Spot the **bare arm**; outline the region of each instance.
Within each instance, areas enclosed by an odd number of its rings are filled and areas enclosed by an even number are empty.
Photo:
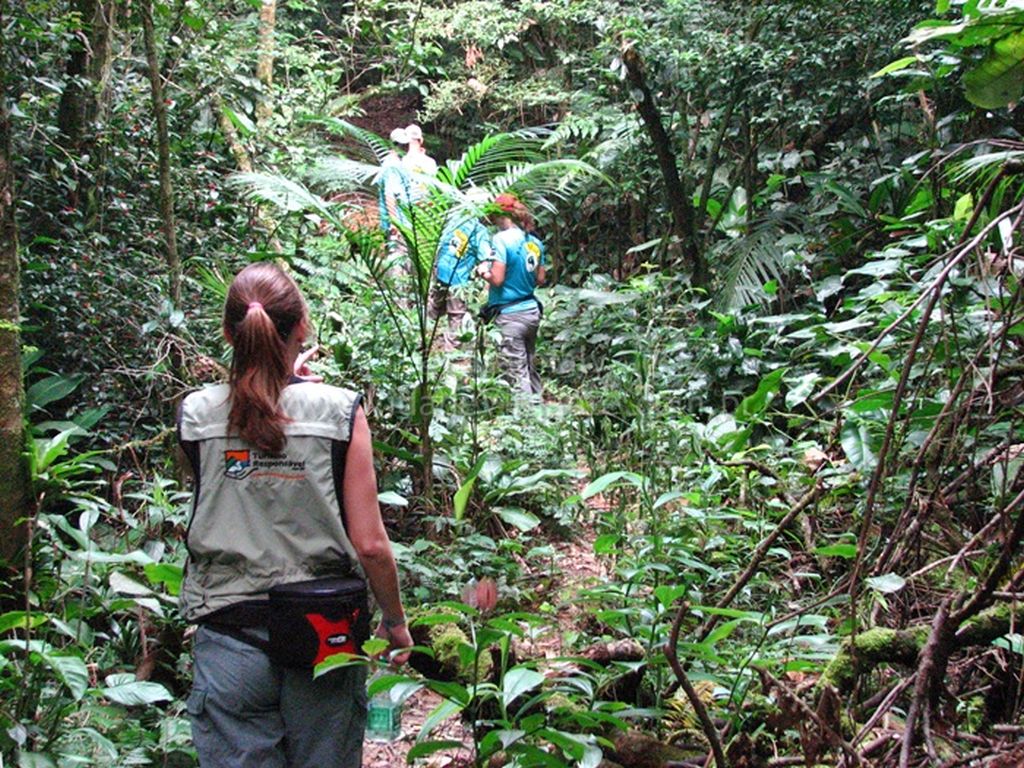
[[[500,261],[494,260],[483,265],[479,275],[489,284],[495,287],[500,287],[504,283],[506,275],[506,264]]]
[[[542,265],[538,265],[535,271],[535,279],[536,285],[540,286],[544,284],[546,279],[546,268]]]
[[[390,641],[391,649],[410,647],[413,643],[404,619],[404,611],[401,600],[397,569],[390,542],[381,517],[377,497],[376,477],[373,464],[371,435],[365,414],[360,408],[356,415],[347,454],[343,483],[345,514],[348,534],[382,612],[384,621],[376,634]],[[395,658],[400,664],[407,659],[408,653]]]

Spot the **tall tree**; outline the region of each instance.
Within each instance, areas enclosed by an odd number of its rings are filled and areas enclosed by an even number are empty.
[[[263,123],[271,116],[273,109],[272,91],[275,50],[274,46],[277,4],[276,0],[262,0],[259,17],[259,49],[256,73],[262,89],[259,101],[256,107],[257,123]]]
[[[693,283],[703,287],[708,281],[707,267],[702,251],[698,248],[691,194],[679,172],[678,163],[671,139],[663,124],[661,116],[644,73],[643,62],[634,48],[628,47],[623,52],[622,59],[630,85],[639,95],[637,108],[654,148],[665,189],[668,205],[672,215],[673,233],[679,241],[687,265],[690,269]]]
[[[0,558],[10,560],[24,541],[24,528],[16,523],[28,513],[30,496],[27,471],[22,454],[24,440],[23,401],[20,346],[20,310],[19,301],[20,279],[17,231],[14,203],[15,198],[14,177],[11,161],[11,122],[7,102],[7,78],[0,74]],[[5,39],[7,0],[0,0],[0,73],[8,73]]]
[[[174,206],[174,194],[171,176],[170,159],[170,143],[167,119],[167,112],[154,28],[152,0],[146,0],[141,5],[140,13],[143,30],[153,112],[156,126],[159,172],[159,201],[165,244],[165,256],[168,269],[169,293],[172,302],[177,308],[181,300],[181,264],[177,246]]]

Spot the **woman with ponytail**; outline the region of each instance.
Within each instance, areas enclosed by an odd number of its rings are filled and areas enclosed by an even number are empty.
[[[505,193],[497,196],[491,206],[490,219],[500,230],[493,238],[493,260],[481,264],[478,273],[490,286],[484,316],[494,320],[503,334],[498,356],[504,373],[517,391],[539,398],[542,388],[535,361],[535,347],[542,311],[541,305],[534,293],[536,287],[545,281],[544,253],[541,241],[533,234],[534,220],[525,205],[513,195]]]
[[[394,557],[379,511],[370,432],[357,393],[302,376],[309,353],[300,354],[309,326],[305,301],[293,280],[274,264],[260,263],[244,268],[231,283],[224,309],[223,334],[234,350],[228,384],[209,387],[184,398],[179,413],[179,439],[195,475],[194,503],[186,540],[189,554],[181,592],[181,610],[186,620],[199,625],[195,638],[193,684],[188,706],[201,765],[211,768],[359,768],[366,715],[365,666],[344,666],[314,678],[312,667],[359,635],[357,624],[369,620],[357,599],[345,614],[315,615],[282,642],[276,595],[301,588],[322,597],[327,585],[357,590],[367,582],[383,614],[376,635],[387,640],[397,663],[406,661],[412,641],[405,621]],[[311,633],[312,645],[307,658],[304,642]]]

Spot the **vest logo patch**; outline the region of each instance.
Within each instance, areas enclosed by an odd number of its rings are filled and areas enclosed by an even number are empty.
[[[234,479],[242,479],[249,475],[254,469],[250,450],[246,449],[237,449],[235,450],[226,450],[224,454],[225,464],[225,468],[224,473],[226,477]]]
[[[282,480],[293,481],[306,480],[305,461],[289,459],[286,455],[265,454],[257,450],[245,449],[229,449],[224,451],[224,476],[229,479],[240,480],[250,477],[271,477]]]

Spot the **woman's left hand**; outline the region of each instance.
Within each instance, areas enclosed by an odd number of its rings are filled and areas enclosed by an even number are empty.
[[[319,345],[317,344],[299,354],[296,359],[293,368],[294,375],[303,380],[309,382],[320,383],[324,381],[323,377],[316,374],[309,368],[308,362],[319,350]]]
[[[382,622],[375,633],[377,637],[388,641],[389,645],[388,651],[391,664],[400,665],[406,663],[412,651],[397,652],[403,649],[411,649],[414,644],[408,625],[404,623],[389,630]]]

